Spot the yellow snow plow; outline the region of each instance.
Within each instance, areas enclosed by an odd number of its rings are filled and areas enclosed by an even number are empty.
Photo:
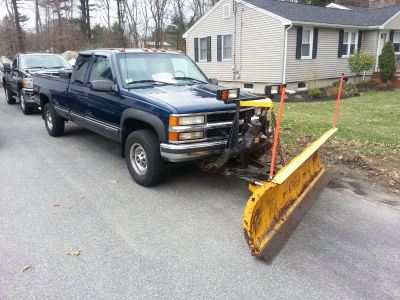
[[[278,120],[276,122],[273,104],[269,98],[262,97],[242,99],[239,95],[239,89],[223,89],[217,92],[217,99],[230,103],[236,103],[236,112],[226,148],[218,158],[203,161],[202,167],[205,171],[222,173],[226,175],[233,175],[248,182],[252,194],[248,201],[243,214],[243,230],[245,238],[253,255],[263,258],[266,262],[270,262],[283,246],[313,203],[329,181],[329,177],[320,162],[320,147],[337,131],[335,127],[327,131],[303,151],[289,163],[285,165],[279,140],[279,128],[286,88],[284,85],[266,87],[266,94],[271,96],[271,89],[281,95],[281,104],[279,108]],[[244,120],[239,119],[240,107],[259,107],[265,110],[258,118],[246,116]],[[339,92],[335,118],[335,124],[340,96]]]

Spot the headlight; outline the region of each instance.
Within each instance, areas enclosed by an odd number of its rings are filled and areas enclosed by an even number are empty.
[[[195,132],[185,132],[179,133],[179,140],[190,140],[199,139],[203,138],[204,134],[204,132],[202,131],[199,131]]]
[[[204,124],[204,116],[191,116],[189,117],[180,117],[179,120],[179,125],[189,125]]]
[[[172,126],[193,125],[204,124],[205,121],[205,117],[203,116],[191,116],[183,117],[171,116],[169,121],[169,125]]]
[[[33,88],[33,83],[32,78],[23,78],[23,87],[26,88]]]

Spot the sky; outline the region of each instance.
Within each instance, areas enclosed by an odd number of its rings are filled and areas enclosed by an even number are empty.
[[[35,19],[34,0],[19,0],[19,9],[20,13],[29,17],[29,20],[23,24],[25,30],[34,30],[35,26]],[[98,8],[91,12],[91,27],[97,24],[105,24],[101,16],[102,14]],[[5,0],[0,0],[0,19],[7,15],[7,11],[5,3]],[[112,13],[111,17],[113,21],[117,19],[116,12],[116,7],[111,9]],[[75,17],[79,17],[79,11],[76,4],[80,1],[74,0],[76,6],[74,12]],[[100,1],[90,1],[97,4],[97,8]],[[116,6],[115,3],[112,3],[112,6]],[[43,18],[44,20],[44,15]]]

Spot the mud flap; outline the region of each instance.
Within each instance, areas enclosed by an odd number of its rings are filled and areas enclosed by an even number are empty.
[[[337,130],[337,128],[332,128],[326,132],[277,173],[271,181],[263,182],[263,186],[256,186],[250,185],[250,189],[253,193],[246,205],[243,218],[243,229],[246,240],[253,255],[261,257],[267,262],[270,262],[275,255],[281,250],[292,233],[297,227],[303,217],[318,197],[322,190],[329,183],[329,177],[326,171],[322,167],[320,160],[320,148]]]

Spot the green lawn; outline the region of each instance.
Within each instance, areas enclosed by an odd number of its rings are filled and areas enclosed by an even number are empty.
[[[339,130],[327,144],[322,152],[324,161],[334,162],[339,161],[346,164],[358,167],[375,169],[400,181],[400,90],[384,92],[368,92],[357,98],[341,99],[337,124]],[[336,101],[329,101],[325,102],[317,102],[285,103],[283,111],[281,126],[281,139],[290,156],[300,152],[306,145],[319,136],[326,130],[332,127],[336,105]]]

